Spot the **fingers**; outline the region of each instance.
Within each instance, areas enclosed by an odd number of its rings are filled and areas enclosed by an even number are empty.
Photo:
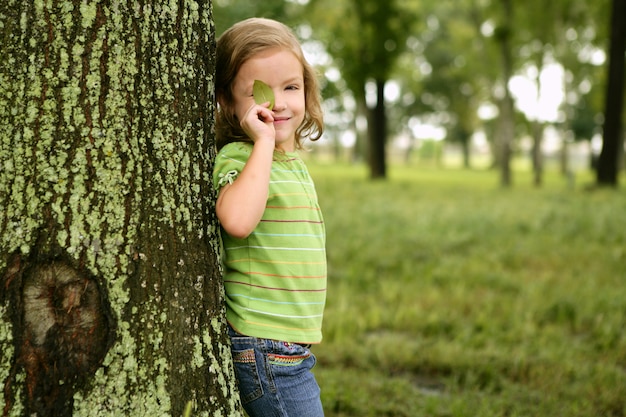
[[[272,123],[274,120],[274,115],[273,111],[269,109],[270,102],[267,102],[260,105],[261,107],[260,111],[257,113],[259,120],[260,120],[266,123]]]
[[[260,105],[255,104],[250,107],[244,116],[241,124],[245,123],[248,125],[255,125],[257,120],[262,122],[266,124],[271,124],[274,120],[273,113],[268,107],[270,102],[267,102]]]
[[[253,104],[248,110],[241,121],[241,125],[245,133],[254,141],[261,137],[270,137],[274,138],[275,132],[273,123],[274,121],[274,116],[272,111],[268,108],[271,103],[267,102],[260,105]]]

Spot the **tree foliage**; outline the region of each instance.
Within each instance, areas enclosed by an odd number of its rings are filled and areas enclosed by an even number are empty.
[[[574,140],[588,140],[602,130],[607,62],[603,52],[608,50],[610,1],[560,0],[548,3],[532,0],[524,4],[499,0],[429,0],[418,2],[398,0],[390,2],[341,0],[282,1],[283,9],[279,11],[278,2],[255,6],[258,10],[267,6],[262,12],[286,20],[295,28],[306,27],[306,40],[319,40],[324,52],[331,57],[331,62],[324,62],[324,69],[336,69],[342,75],[340,80],[327,80],[327,95],[332,111],[350,111],[353,119],[368,118],[371,138],[381,134],[391,137],[412,132],[408,125],[418,121],[446,127],[448,141],[462,144],[468,166],[470,138],[478,132],[483,131],[491,144],[496,166],[501,166],[503,184],[508,182],[507,159],[519,153],[522,136],[533,136],[536,182],[540,183],[543,129],[551,125],[559,131],[564,143]],[[509,89],[512,78],[523,77],[535,86],[528,93],[538,96],[547,85],[542,73],[553,65],[562,69],[563,77],[559,82],[564,97],[556,117],[535,109],[529,112]],[[386,102],[377,94],[383,94],[390,81],[401,89],[394,102]],[[375,155],[380,156],[387,140],[369,141]],[[499,109],[488,120],[477,113],[482,108]],[[508,137],[506,157],[499,148],[503,135]],[[373,105],[385,103],[384,114]],[[342,121],[341,128],[359,130]],[[236,15],[238,11],[233,7],[226,14]]]
[[[417,18],[415,6],[411,2],[399,0],[381,2],[376,0],[339,2],[327,0],[311,0],[308,5],[308,15],[313,22],[325,22],[324,26],[314,24],[317,37],[323,40],[330,55],[334,57],[350,91],[353,95],[359,108],[365,115],[368,121],[368,136],[370,173],[372,178],[384,178],[386,174],[386,145],[388,133],[386,107],[384,92],[398,58],[404,51],[411,28]],[[366,87],[369,82],[374,86],[376,99],[369,107],[366,98]]]

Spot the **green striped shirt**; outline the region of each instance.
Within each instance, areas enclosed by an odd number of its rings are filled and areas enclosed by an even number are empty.
[[[222,238],[224,246],[224,279],[228,322],[239,332],[246,335],[290,342],[309,343],[319,343],[322,338],[321,327],[326,294],[326,278],[325,227],[313,182],[303,162],[297,153],[287,153],[275,151],[271,170],[268,200],[261,220],[251,235],[244,239],[233,238],[222,229]],[[252,151],[253,144],[236,142],[224,146],[217,155],[213,175],[213,182],[216,189],[234,180],[244,167]]]

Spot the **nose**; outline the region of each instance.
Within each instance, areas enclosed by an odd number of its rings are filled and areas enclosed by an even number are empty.
[[[286,101],[285,101],[281,92],[274,91],[274,95],[275,101],[273,111],[281,111],[286,109]]]

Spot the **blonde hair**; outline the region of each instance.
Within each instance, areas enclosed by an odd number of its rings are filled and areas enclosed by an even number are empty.
[[[305,106],[305,116],[303,121],[296,132],[295,143],[296,149],[301,149],[304,137],[314,140],[319,139],[323,132],[323,115],[317,75],[314,69],[305,59],[300,43],[291,30],[285,25],[277,21],[263,18],[251,18],[237,23],[223,33],[217,41],[216,56],[216,95],[220,104],[216,117],[216,140],[218,150],[228,143],[237,141],[252,142],[243,131],[235,114],[235,108],[232,87],[238,71],[245,62],[257,54],[272,48],[284,48],[292,52],[302,64],[304,80]]]

